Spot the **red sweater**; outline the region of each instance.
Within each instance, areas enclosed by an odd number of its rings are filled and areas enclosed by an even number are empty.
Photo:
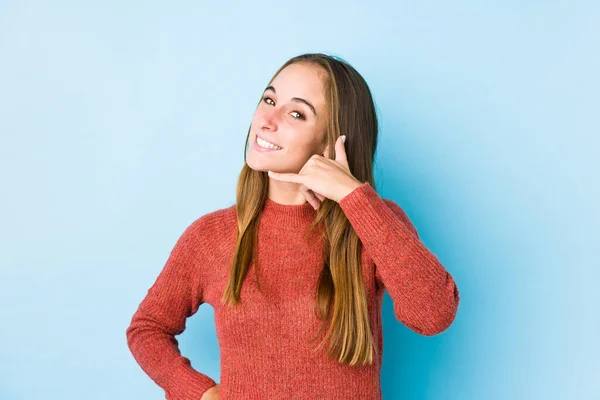
[[[307,201],[301,205],[282,205],[267,198],[259,227],[259,275],[261,288],[267,297],[258,292],[253,267],[249,271],[241,290],[241,302],[233,310],[220,301],[226,285],[235,242],[237,225],[235,205],[209,213],[197,219],[187,227],[173,248],[163,269],[134,314],[126,332],[128,345],[135,359],[148,376],[163,389],[168,400],[199,400],[204,392],[217,382],[192,367],[189,359],[181,355],[175,335],[183,333],[187,318],[196,312],[201,304],[208,303],[213,307],[221,360],[220,390],[222,400],[247,399],[381,399],[380,379],[381,357],[375,356],[373,365],[351,367],[325,357],[326,345],[317,353],[311,352],[315,343],[307,343],[322,323],[314,314],[314,300],[317,280],[322,266],[320,240],[304,241],[302,235],[317,213]],[[379,354],[383,354],[381,311],[384,288],[393,299],[395,319],[421,335],[435,335],[447,329],[455,318],[459,301],[459,291],[451,275],[419,239],[416,230],[403,210],[393,201],[381,198],[369,183],[364,183],[339,201],[340,205],[363,244],[363,279],[366,287],[373,334]]]

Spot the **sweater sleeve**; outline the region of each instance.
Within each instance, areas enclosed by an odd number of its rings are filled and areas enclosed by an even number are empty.
[[[198,235],[202,218],[199,218],[186,228],[177,241],[160,273],[135,312],[126,331],[127,344],[136,361],[147,375],[164,390],[167,400],[199,400],[204,392],[217,383],[210,377],[193,369],[189,359],[181,355],[175,335],[181,334],[185,328],[187,318],[195,313],[203,302],[201,287],[198,283],[197,265],[200,261],[199,252],[201,245]]]
[[[416,230],[403,210],[393,201],[381,198],[369,183],[365,182],[340,200],[339,204],[359,237],[365,249],[375,264],[377,281],[386,288],[394,303],[394,312],[397,320],[419,334],[430,336],[441,333],[451,325],[457,312],[459,301],[459,291],[452,276],[420,239]]]

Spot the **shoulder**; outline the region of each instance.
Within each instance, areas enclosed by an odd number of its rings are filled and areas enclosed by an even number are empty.
[[[237,219],[236,212],[236,204],[230,206],[212,211],[202,215],[193,220],[186,228],[184,234],[191,237],[205,239],[213,237],[220,237],[221,233],[226,234],[231,230],[232,226],[235,227]]]
[[[215,227],[220,224],[228,222],[236,219],[236,206],[234,203],[233,205],[215,210],[202,215],[195,219],[191,224],[194,228],[199,229],[209,227]]]
[[[175,245],[171,251],[171,256],[175,258],[186,258],[201,259],[205,260],[209,257],[221,254],[235,245],[237,227],[235,207],[231,206],[213,211],[202,215],[194,219],[186,225],[176,241]]]
[[[223,241],[227,237],[231,236],[232,231],[235,236],[236,223],[235,206],[231,206],[207,213],[200,216],[187,223],[178,238],[174,250],[176,252],[180,251],[200,253],[204,252],[206,248],[211,248]]]

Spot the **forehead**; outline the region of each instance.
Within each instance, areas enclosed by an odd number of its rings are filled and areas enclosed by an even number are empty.
[[[325,100],[324,83],[325,75],[323,69],[317,66],[306,64],[295,63],[285,67],[274,79],[271,85],[275,87],[277,96],[281,99],[296,97],[303,98],[310,102],[317,108],[321,108],[325,106]]]

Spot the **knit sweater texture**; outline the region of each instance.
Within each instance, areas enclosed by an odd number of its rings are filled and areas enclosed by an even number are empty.
[[[420,239],[416,230],[404,211],[393,201],[381,197],[367,181],[339,200],[339,204],[362,243],[362,275],[367,295],[371,329],[378,353],[371,365],[349,366],[326,357],[326,344],[316,353],[312,350],[319,341],[308,343],[322,324],[314,312],[317,281],[323,266],[321,240],[306,240],[303,235],[317,213],[308,202],[300,205],[284,205],[267,198],[259,224],[258,235],[259,293],[253,261],[241,289],[241,302],[232,308],[220,302],[228,281],[230,266],[235,246],[237,226],[236,205],[205,214],[191,223],[178,239],[162,270],[139,305],[126,331],[127,342],[132,355],[143,370],[164,391],[167,400],[200,400],[204,392],[217,383],[214,379],[192,367],[190,360],[181,354],[176,337],[184,331],[187,320],[204,302],[212,306],[220,352],[220,391],[222,400],[252,399],[323,399],[366,400],[381,399],[380,375],[383,351],[381,310],[384,290],[390,294],[396,319],[414,332],[429,336],[441,333],[452,324],[458,309],[459,292],[453,277]]]

